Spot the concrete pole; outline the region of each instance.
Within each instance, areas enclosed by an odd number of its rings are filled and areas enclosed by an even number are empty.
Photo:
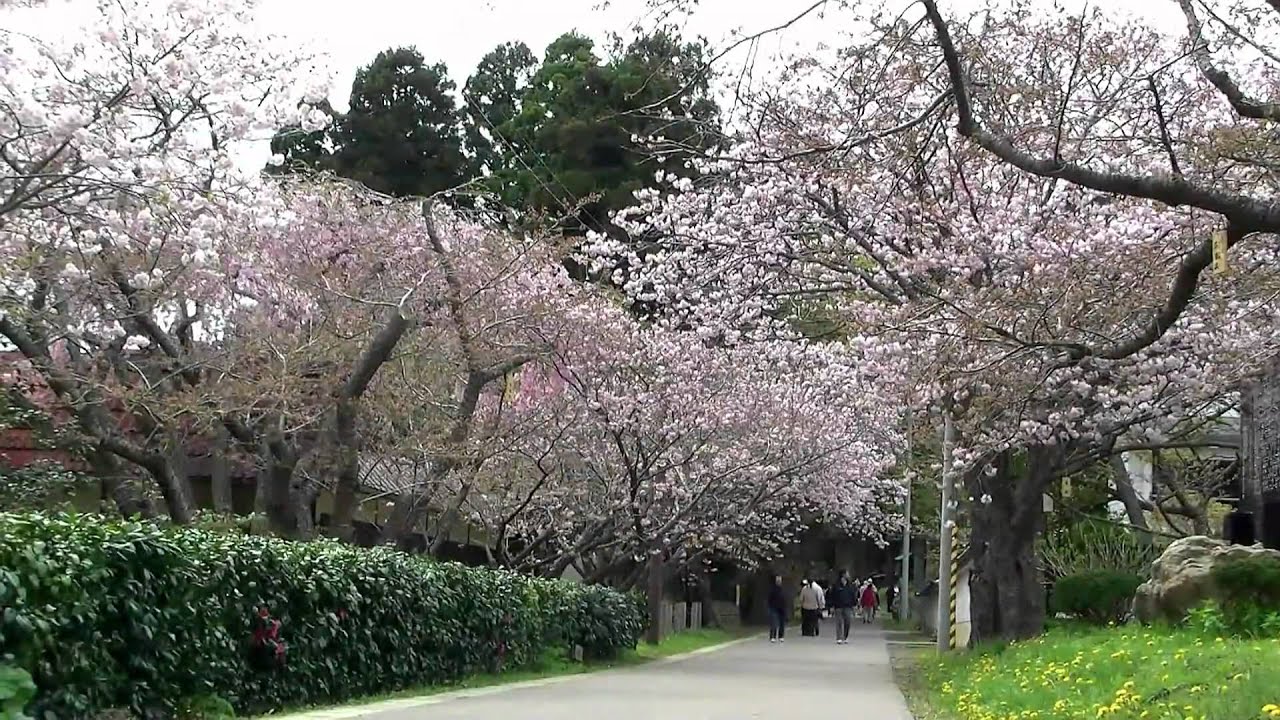
[[[937,646],[940,653],[950,649],[950,621],[949,590],[952,571],[952,549],[954,533],[954,513],[952,509],[954,490],[954,473],[952,469],[952,450],[954,442],[954,430],[950,415],[948,412],[944,417],[943,442],[943,463],[940,520],[939,572],[937,590]]]
[[[912,484],[910,477],[912,470],[912,416],[909,408],[906,420],[907,429],[906,440],[906,448],[908,480],[906,490],[901,558],[900,582],[898,602],[900,620],[907,621],[910,617],[910,590],[911,586],[909,581],[911,553],[912,509]]]

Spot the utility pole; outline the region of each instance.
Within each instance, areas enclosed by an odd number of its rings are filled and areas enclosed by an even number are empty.
[[[955,526],[952,506],[954,491],[953,453],[954,431],[950,413],[944,414],[943,443],[943,460],[940,523],[939,572],[937,590],[937,647],[940,652],[951,650],[951,616],[949,599],[952,570],[952,550]]]
[[[907,430],[906,435],[907,478],[901,558],[900,583],[898,600],[899,614],[901,621],[907,621],[910,617],[910,584],[909,580],[911,552],[912,510],[912,462],[913,458],[912,449],[912,415],[909,407],[906,419]]]

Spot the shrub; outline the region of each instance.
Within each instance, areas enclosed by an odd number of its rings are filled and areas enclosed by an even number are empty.
[[[1212,577],[1221,593],[1225,605],[1255,605],[1263,609],[1280,611],[1280,560],[1265,556],[1253,556],[1216,563],[1212,570]]]
[[[1123,621],[1129,610],[1132,599],[1142,580],[1137,574],[1116,570],[1093,570],[1066,576],[1058,580],[1053,589],[1054,611],[1070,614],[1092,623],[1100,625]]]
[[[1132,531],[1094,520],[1085,520],[1074,524],[1065,531],[1046,537],[1039,548],[1039,557],[1051,577],[1061,577],[1099,570],[1118,570],[1144,576],[1152,563],[1160,554],[1159,548],[1139,541]]]
[[[25,709],[35,695],[36,687],[29,673],[21,669],[5,665],[0,665],[0,720],[26,720]]]
[[[189,699],[179,703],[176,715],[177,720],[226,720],[235,717],[234,709],[228,701],[216,695],[208,695],[200,697]]]
[[[1212,577],[1218,589],[1219,600],[1205,605],[1192,611],[1188,619],[1191,626],[1209,634],[1260,637],[1274,637],[1280,634],[1280,561],[1269,557],[1247,557],[1217,563],[1212,570]]]
[[[527,664],[547,652],[579,643],[595,654],[635,645],[644,619],[633,599],[610,590],[437,562],[383,548],[367,550],[328,541],[297,543],[268,538],[75,516],[0,515],[0,652],[32,675],[38,690],[33,708],[38,716],[85,717],[105,709],[124,707],[175,712],[178,698],[224,697],[241,714],[340,700],[419,685],[452,681],[479,672]]]
[[[621,651],[634,648],[634,641],[627,638],[638,638],[646,628],[647,615],[643,599],[636,595],[624,595],[599,586],[589,586],[556,593],[554,615],[566,619],[559,631],[562,635],[561,643],[583,647],[583,659],[614,659]],[[626,624],[620,629],[619,622]]]

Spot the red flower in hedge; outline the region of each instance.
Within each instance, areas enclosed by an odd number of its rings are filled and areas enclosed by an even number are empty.
[[[271,619],[267,608],[263,607],[258,611],[250,647],[250,657],[255,666],[261,669],[278,668],[284,665],[286,650],[286,644],[280,638],[282,624],[279,620]]]

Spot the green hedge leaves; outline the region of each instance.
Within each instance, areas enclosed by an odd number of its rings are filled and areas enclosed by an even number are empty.
[[[362,549],[327,541],[303,543],[193,529],[162,529],[146,523],[107,522],[95,517],[0,514],[0,662],[29,671],[38,689],[32,711],[37,716],[84,717],[111,707],[171,711],[183,698],[218,696],[229,699],[241,714],[329,702],[461,678],[529,663],[548,651],[581,645],[588,657],[609,657],[634,646],[644,628],[643,605],[633,596],[602,588],[437,562],[387,549]],[[254,650],[278,622],[271,650]]]
[[[1097,625],[1122,622],[1128,613],[1135,593],[1142,580],[1138,575],[1121,570],[1089,570],[1060,578],[1055,585],[1052,598],[1055,611],[1072,615]]]

